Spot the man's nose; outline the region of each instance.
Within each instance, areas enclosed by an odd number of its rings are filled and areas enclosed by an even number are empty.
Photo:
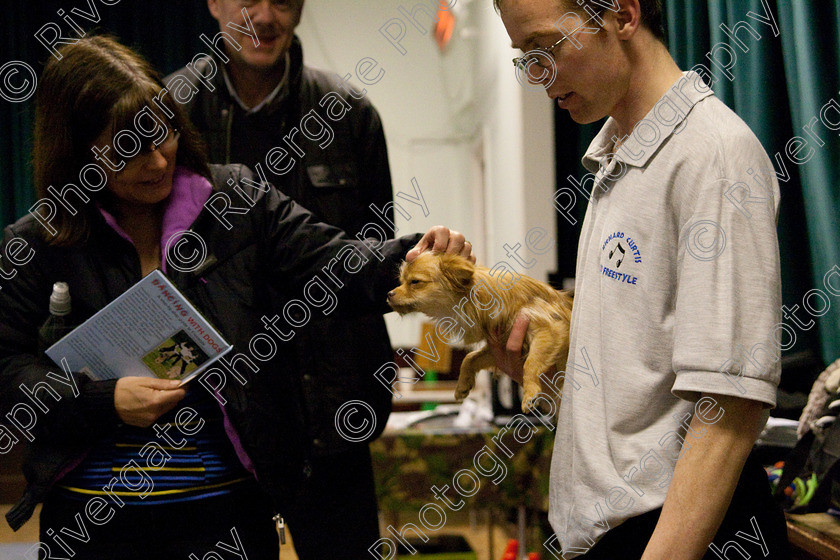
[[[254,22],[264,23],[272,21],[273,8],[272,5],[271,0],[264,0],[256,2],[252,7],[247,8],[250,19]]]
[[[525,70],[526,77],[530,83],[534,85],[541,84],[546,88],[550,87],[550,86],[556,78],[556,68],[553,66],[545,66],[536,64],[532,64]]]

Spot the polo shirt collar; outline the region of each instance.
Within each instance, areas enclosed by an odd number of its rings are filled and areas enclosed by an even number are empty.
[[[628,136],[614,155],[615,159],[629,166],[644,168],[661,146],[674,134],[679,134],[679,129],[689,113],[698,102],[714,94],[698,73],[688,71],[669,89],[643,119],[637,123],[632,134]],[[584,167],[595,174],[607,156],[613,156],[615,141],[619,134],[617,122],[611,116],[590,145],[582,160]]]
[[[222,65],[222,75],[228,91],[231,98],[235,100],[238,105],[248,114],[256,113],[271,103],[283,92],[287,85],[289,79],[291,62],[289,53],[285,53],[285,67],[283,76],[275,89],[270,93],[259,103],[255,106],[250,108],[244,103],[238,95],[226,70],[226,65]]]

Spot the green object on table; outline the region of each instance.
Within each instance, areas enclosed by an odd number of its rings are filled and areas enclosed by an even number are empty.
[[[434,370],[426,371],[423,377],[423,383],[433,383],[438,381],[438,373]],[[424,411],[428,411],[435,410],[439,404],[438,402],[425,402],[420,405],[420,410]]]

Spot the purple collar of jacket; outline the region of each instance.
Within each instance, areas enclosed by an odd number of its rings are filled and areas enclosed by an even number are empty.
[[[175,170],[172,190],[168,198],[162,221],[161,250],[163,272],[166,273],[166,246],[173,246],[192,225],[195,221],[212,193],[213,187],[208,179],[182,166],[178,166]],[[120,236],[133,244],[133,240],[119,225],[115,217],[100,205],[99,210],[108,225]]]

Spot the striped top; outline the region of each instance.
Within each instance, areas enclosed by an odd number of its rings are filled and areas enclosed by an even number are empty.
[[[90,451],[82,462],[56,484],[56,491],[71,499],[86,500],[93,496],[117,496],[128,505],[142,505],[180,502],[206,498],[229,493],[239,485],[254,481],[254,477],[242,466],[225,432],[223,416],[218,404],[201,387],[188,387],[187,395],[175,409],[162,416],[152,427],[144,428],[122,425],[110,437],[100,440]]]

